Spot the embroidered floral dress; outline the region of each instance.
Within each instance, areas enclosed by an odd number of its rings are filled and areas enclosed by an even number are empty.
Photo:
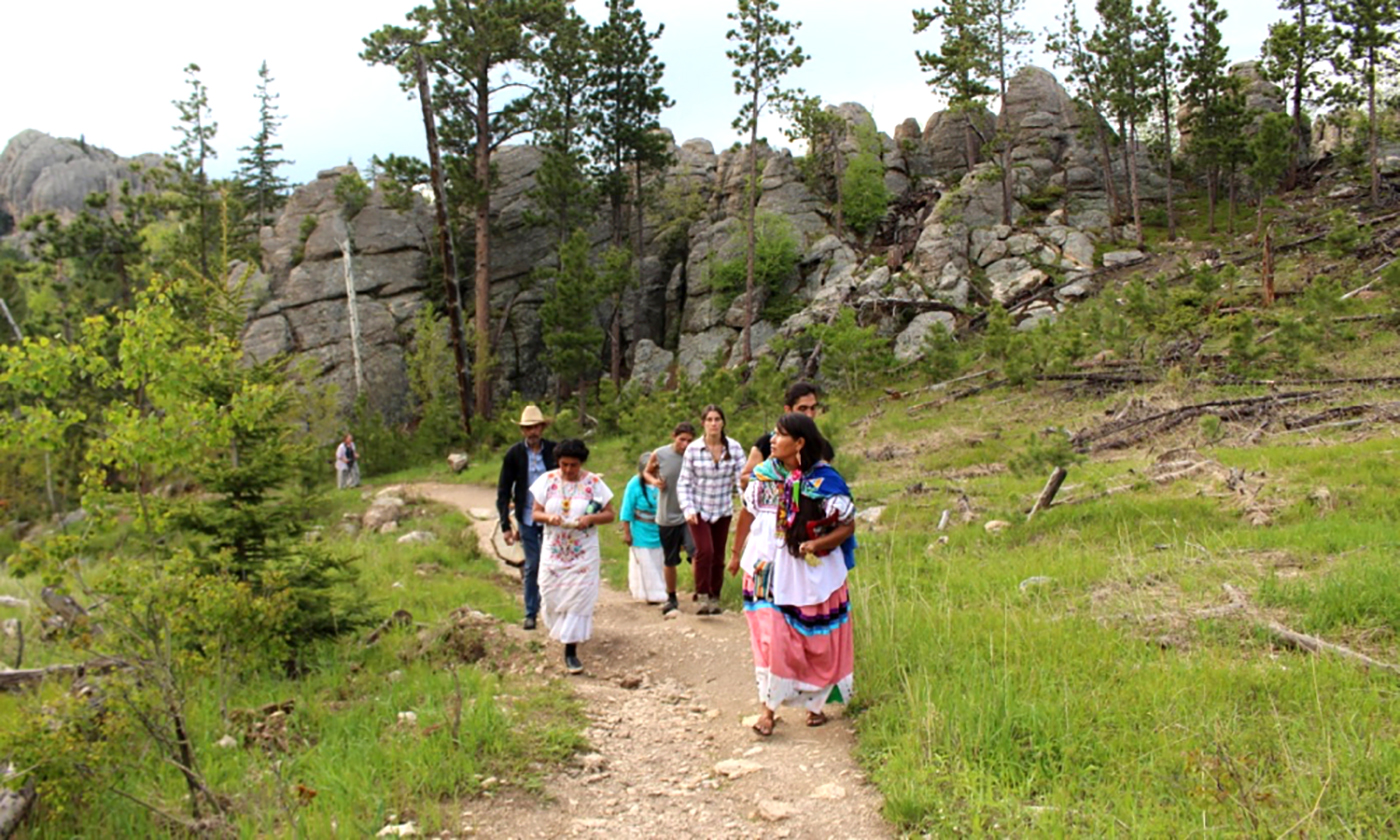
[[[594,610],[599,592],[600,553],[596,526],[581,530],[568,527],[545,525],[541,553],[539,582],[542,604],[541,616],[551,638],[566,644],[587,641],[591,636]],[[576,520],[588,513],[596,512],[611,501],[613,493],[597,475],[584,471],[576,482],[565,481],[557,468],[541,476],[530,488],[531,496],[544,507],[547,517],[560,516],[565,520]]]

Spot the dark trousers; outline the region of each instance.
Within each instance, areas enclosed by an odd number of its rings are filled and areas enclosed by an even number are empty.
[[[707,522],[702,519],[690,526],[690,531],[695,543],[694,566],[695,588],[697,595],[719,597],[721,592],[725,564],[724,556],[731,520],[729,515],[712,522]]]
[[[520,524],[518,532],[525,559],[522,569],[522,576],[525,613],[527,617],[536,617],[539,611],[541,598],[538,583],[538,576],[541,554],[543,526],[539,524],[528,525]]]

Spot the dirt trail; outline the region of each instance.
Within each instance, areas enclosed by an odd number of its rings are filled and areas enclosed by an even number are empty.
[[[510,788],[463,804],[461,832],[492,838],[587,836],[618,838],[688,837],[721,838],[874,838],[894,836],[880,815],[881,799],[852,759],[853,733],[838,707],[826,727],[807,728],[801,709],[783,709],[773,736],[764,740],[749,728],[757,712],[747,628],[743,615],[732,611],[713,617],[694,616],[692,603],[684,600],[680,617],[663,621],[657,607],[633,602],[628,595],[604,586],[595,617],[594,639],[579,647],[586,673],[570,679],[585,704],[590,723],[584,735],[594,750],[547,780],[543,797]],[[491,488],[426,483],[416,488],[428,498],[481,514],[495,505]],[[561,648],[541,629],[530,635],[515,627],[512,632],[546,641],[546,672],[563,677]],[[479,532],[490,538],[492,512]]]

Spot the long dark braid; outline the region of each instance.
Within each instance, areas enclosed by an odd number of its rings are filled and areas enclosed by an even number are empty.
[[[791,438],[804,440],[804,445],[799,454],[801,469],[805,475],[818,461],[831,459],[833,452],[831,446],[820,433],[815,422],[804,414],[795,412],[782,415],[776,428]],[[803,497],[799,487],[796,515],[785,536],[785,542],[790,552],[795,555],[799,554],[800,544],[807,540],[807,524],[825,518],[824,504],[819,500]]]

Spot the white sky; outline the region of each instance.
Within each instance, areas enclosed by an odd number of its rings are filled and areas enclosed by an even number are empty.
[[[29,127],[57,136],[78,137],[126,156],[168,150],[176,141],[177,112],[171,102],[187,96],[183,67],[199,63],[217,125],[215,174],[230,173],[257,127],[256,70],[267,60],[284,122],[278,136],[295,165],[283,170],[295,183],[312,179],[317,171],[351,161],[363,167],[375,153],[426,156],[418,103],[405,97],[391,68],[370,67],[358,58],[362,37],[386,24],[403,24],[403,15],[417,3],[406,0],[321,2],[249,0],[235,5],[209,6],[163,0],[129,4],[100,0],[73,0],[58,7],[15,0],[0,14],[8,34],[5,59],[12,76],[0,101],[0,144]],[[934,5],[927,0],[784,0],[778,16],[804,24],[796,34],[810,61],[787,78],[830,103],[857,101],[869,109],[887,134],[908,116],[923,124],[941,105],[924,81],[913,52],[937,46],[936,33],[913,36],[911,8]],[[739,104],[733,92],[725,35],[732,1],[636,0],[650,26],[667,24],[657,49],[667,66],[664,87],[677,104],[661,117],[679,141],[703,136],[722,149],[738,138],[730,126]],[[1223,27],[1232,62],[1254,58],[1271,22],[1280,18],[1275,1],[1223,0],[1231,15]],[[1022,21],[1039,35],[1063,8],[1059,1],[1029,0]],[[594,23],[604,16],[605,0],[576,0],[575,7]],[[777,122],[770,117],[760,128],[776,145],[784,143]],[[1184,33],[1188,0],[1169,0]],[[1079,0],[1082,19],[1092,19],[1092,0]]]

